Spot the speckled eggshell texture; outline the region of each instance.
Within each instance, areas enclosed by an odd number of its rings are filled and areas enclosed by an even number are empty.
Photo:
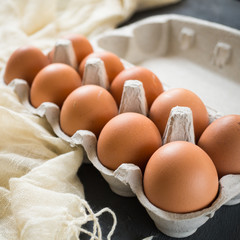
[[[34,107],[38,107],[44,102],[51,102],[57,104],[61,108],[62,105],[67,96],[75,89],[81,85],[81,79],[78,73],[71,67],[65,64],[59,63],[53,63],[55,64],[50,64],[41,70],[34,79],[30,92],[31,103]]]
[[[69,95],[65,101],[62,107],[60,114],[60,122],[61,128],[67,135],[71,136],[78,130],[88,130],[94,133],[97,137],[104,126],[109,120],[118,114],[118,109],[115,101],[109,92],[105,89],[99,86],[93,85],[85,85],[78,88]]]
[[[46,57],[41,50],[33,46],[25,46],[17,49],[12,53],[6,65],[6,67],[4,75],[4,80],[6,84],[8,84],[13,80],[16,78],[26,80],[30,87],[31,85],[33,80],[39,71],[50,63],[49,62],[47,55]]]
[[[162,84],[158,78],[153,72],[146,68],[138,66],[134,66],[125,70],[118,74],[111,84],[110,91],[113,96],[115,99],[118,105],[120,105],[121,98],[123,90],[123,87],[126,80],[139,80],[143,85],[148,105],[149,108],[153,102],[158,96],[160,94],[163,92],[163,88]]]
[[[105,126],[100,134],[98,141],[97,147],[97,151],[100,162],[106,167],[112,170],[116,169],[123,163],[132,163],[138,166],[143,170],[147,162],[151,156],[162,144],[161,137],[156,126],[154,124],[150,119],[141,114],[137,113],[127,112],[129,113],[123,113],[110,120]]]
[[[195,136],[196,142],[209,123],[209,119],[208,114],[206,107],[200,98],[193,92],[189,90],[182,88],[174,88],[169,90],[168,90],[163,93],[156,98],[152,105],[150,109],[149,116],[152,120],[157,126],[162,136],[163,135],[167,122],[170,112],[173,107],[179,106],[184,107],[188,107],[192,110],[194,127]]]
[[[203,133],[199,140],[198,145],[210,156],[216,167],[219,175],[219,177],[229,174],[240,174],[240,115],[227,115],[220,118],[211,123]]]
[[[106,70],[109,82],[110,84],[116,76],[123,70],[124,70],[124,66],[119,57],[113,53],[106,51],[98,51],[100,52],[95,52],[90,54],[83,59],[79,67],[79,71],[81,76],[83,77],[83,76],[85,65],[88,59],[93,58],[100,58],[104,63]]]
[[[177,141],[168,143],[161,147],[155,152],[147,163],[144,175],[144,192],[151,203],[163,210],[176,213],[185,213],[197,211],[209,206],[217,195],[218,189],[218,178],[216,169],[213,163],[207,154],[199,147],[195,144],[183,141]]]

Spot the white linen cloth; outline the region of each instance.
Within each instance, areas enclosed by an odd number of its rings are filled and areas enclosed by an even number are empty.
[[[177,2],[181,0],[67,0],[6,0],[1,1],[0,10],[0,68],[4,66],[10,54],[18,47],[23,45],[32,44],[42,49],[46,49],[53,46],[57,38],[62,36],[67,33],[80,33],[90,38],[90,37],[115,27],[121,22],[129,18],[136,11]]]
[[[84,194],[83,187],[76,174],[82,162],[83,154],[81,148],[72,148],[65,142],[59,138],[55,137],[50,126],[44,118],[37,117],[26,111],[24,107],[18,100],[17,96],[8,87],[0,86],[0,134],[1,138],[0,145],[0,240],[31,239],[43,239],[47,240],[58,239],[78,239],[80,232],[86,232],[80,227],[85,223],[89,221],[94,221],[94,227],[93,232],[88,234],[101,240],[101,230],[96,217],[103,211],[107,211],[113,214],[114,220],[116,222],[114,214],[108,209],[104,209],[100,213],[94,214],[88,204],[84,199]]]
[[[65,142],[55,136],[45,118],[34,116],[25,109],[11,89],[5,86],[0,86],[0,240],[33,239],[47,240],[58,239],[78,239],[79,233],[86,231],[80,227],[87,221],[94,221],[92,233],[87,233],[94,239],[102,239],[101,230],[97,218],[103,211],[109,211],[113,216],[113,228],[108,237],[110,239],[116,223],[115,215],[107,208],[94,214],[88,204],[84,199],[83,187],[76,174],[82,162],[83,155],[81,148],[72,148]],[[177,0],[51,0],[3,0],[0,6],[0,70],[4,67],[11,53],[17,48],[24,45],[34,45],[43,50],[52,47],[57,39],[67,33],[79,33],[89,37],[93,36],[114,27],[131,16],[135,11],[167,4],[179,1]]]

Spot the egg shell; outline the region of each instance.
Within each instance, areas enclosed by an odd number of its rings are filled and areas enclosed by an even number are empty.
[[[236,52],[239,48],[239,34],[230,29],[204,21],[188,17],[173,15],[164,15],[147,19],[123,29],[118,29],[113,32],[99,36],[100,40],[95,44],[104,43],[101,47],[106,46],[113,50],[121,54],[122,57],[134,63],[160,56],[159,61],[155,62],[159,66],[160,61],[165,63],[163,54],[167,54],[168,44],[179,50],[179,55],[175,52],[170,51],[173,57],[170,62],[171,70],[173,65],[180,65],[181,72],[187,73],[192,67],[186,68],[186,59],[192,63],[201,59],[200,67],[202,71],[197,71],[196,81],[201,80],[202,76],[210,77],[213,84],[214,90],[210,87],[208,93],[215,92],[216,84],[219,74],[224,74],[226,80],[231,82],[233,76],[239,76],[238,60]],[[73,146],[82,146],[86,151],[88,157],[93,164],[101,173],[109,184],[113,191],[123,196],[136,195],[141,204],[144,206],[158,229],[168,236],[179,238],[191,235],[202,225],[208,220],[213,217],[216,211],[224,205],[236,204],[240,202],[240,175],[227,175],[220,179],[220,189],[218,197],[211,207],[193,213],[183,214],[170,213],[157,208],[148,201],[145,196],[142,189],[142,173],[138,167],[131,164],[123,164],[117,170],[113,171],[104,168],[98,160],[95,151],[96,138],[91,132],[85,131],[78,131],[71,137],[66,136],[59,128],[58,123],[58,109],[47,103],[36,109],[30,108],[31,111],[41,116],[45,116],[58,136],[67,141]],[[224,63],[216,70],[216,62],[222,64],[224,58],[228,54],[217,56],[213,54],[213,62],[209,60],[209,56],[219,39],[223,39],[227,37],[232,55],[226,67]],[[190,46],[187,53],[179,48],[179,40],[176,36],[184,30],[186,26],[196,34],[198,40],[201,35],[203,41],[197,41],[197,45]],[[217,108],[215,104],[213,109],[207,107],[212,120],[216,120],[218,113],[215,109],[223,110],[222,105],[228,110],[238,111],[238,101],[233,102],[229,100],[229,104],[221,104],[220,99],[222,95],[213,94],[213,99],[219,103]],[[25,91],[27,87],[21,80],[15,80],[9,87],[13,88],[17,93],[21,101],[28,106],[27,97],[28,91]],[[231,88],[228,95],[235,96],[238,90],[237,86],[233,85],[235,89]],[[178,76],[178,72],[172,74],[179,81]],[[142,37],[148,35],[150,31],[152,37],[148,38]],[[209,75],[209,67],[214,73],[214,75]],[[188,38],[183,37],[184,43],[188,43]],[[169,64],[169,54],[165,57]],[[213,102],[206,101],[212,107]],[[209,32],[213,33],[211,38],[209,38]],[[163,71],[167,72],[169,68],[163,69]],[[203,92],[207,95],[205,87]],[[192,76],[188,79],[192,81]],[[130,65],[127,61],[125,64]],[[116,45],[116,41],[120,43]]]
[[[23,79],[31,86],[33,80],[39,71],[50,63],[46,55],[44,55],[42,51],[39,49],[33,46],[25,46],[17,49],[13,52],[7,62],[6,67],[4,74],[4,80],[6,84],[9,84],[12,80],[16,78]]]
[[[168,90],[163,93],[156,98],[151,107],[149,112],[149,116],[151,120],[155,123],[159,130],[162,136],[163,135],[169,115],[172,108],[177,106],[188,107],[192,110],[194,127],[195,138],[197,142],[202,133],[209,124],[209,120],[208,113],[206,107],[200,98],[196,94],[189,90],[182,88],[174,88],[169,90]]]
[[[98,141],[97,147],[97,151],[99,159],[104,166],[112,170],[116,169],[123,163],[132,163],[138,166],[143,170],[144,170],[146,164],[153,152],[160,147],[162,143],[160,134],[157,128],[153,122],[148,118],[143,115],[138,113],[129,112],[120,114],[112,119],[105,125],[100,134]]]
[[[55,64],[50,64],[41,70],[34,79],[30,92],[30,97],[32,105],[37,108],[44,102],[51,102],[56,104],[61,107],[66,97],[75,89],[81,85],[81,79],[78,73],[71,67],[65,64],[59,63],[53,63]]]
[[[207,221],[214,216],[215,212],[224,205],[232,205],[240,203],[240,175],[227,175],[220,179],[220,188],[218,197],[215,202],[211,206],[200,211],[184,214],[170,213],[156,207],[149,202],[144,193],[142,183],[142,172],[137,165],[129,164],[122,164],[119,168],[114,171],[108,169],[101,164],[96,154],[96,150],[97,140],[95,135],[91,131],[81,130],[75,132],[73,136],[67,136],[61,129],[59,125],[59,108],[54,104],[48,102],[43,104],[37,109],[33,108],[29,103],[29,87],[25,81],[16,79],[9,86],[15,91],[18,96],[20,101],[24,104],[29,111],[41,117],[45,117],[52,127],[57,136],[66,141],[72,146],[83,147],[89,160],[100,173],[109,184],[112,191],[122,196],[136,196],[154,222],[157,228],[166,235],[179,238],[192,235],[195,231]],[[213,118],[217,116],[218,112],[211,110],[211,113]]]
[[[106,70],[109,82],[110,84],[116,76],[123,70],[124,70],[124,66],[119,57],[113,53],[106,51],[100,51],[98,52],[94,52],[85,57],[81,63],[79,67],[79,71],[81,76],[83,77],[84,69],[86,62],[89,58],[100,58],[104,63]]]
[[[63,39],[67,39],[71,41],[73,46],[74,51],[77,59],[78,64],[82,63],[81,62],[85,57],[93,52],[93,48],[90,42],[85,36],[78,34],[69,34],[64,36],[63,35]],[[52,62],[53,59],[54,49],[48,53],[48,56],[51,62]]]
[[[229,174],[240,174],[240,115],[226,115],[216,120],[209,125],[203,133],[200,138],[198,144],[211,158],[215,165],[218,171],[219,177]]]
[[[162,84],[158,78],[153,72],[146,68],[138,66],[136,66],[126,69],[119,73],[113,81],[110,87],[110,91],[113,96],[115,99],[118,105],[120,105],[121,98],[125,81],[130,80],[139,80],[143,85],[148,105],[148,107],[150,107],[157,96],[163,92],[163,88]]]
[[[218,177],[216,169],[213,163],[207,154],[199,147],[192,143],[181,141],[173,141],[175,142],[168,143],[161,147],[152,155],[147,164],[144,174],[144,191],[148,199],[156,206],[166,211],[178,213],[186,213],[200,210],[210,205],[216,197],[218,190]]]
[[[97,137],[104,126],[109,120],[118,114],[118,109],[115,101],[109,92],[105,89],[99,86],[93,85],[85,85],[78,88],[71,93],[66,99],[62,107],[60,115],[60,124],[62,129],[67,135],[71,136],[78,130],[87,130],[93,132]]]

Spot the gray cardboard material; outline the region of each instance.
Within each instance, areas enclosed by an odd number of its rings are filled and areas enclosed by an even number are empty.
[[[230,110],[236,114],[240,114],[239,101],[240,83],[240,32],[230,28],[192,18],[173,15],[164,15],[147,19],[123,28],[112,31],[100,36],[92,41],[94,46],[95,50],[105,49],[113,52],[124,58],[123,62],[127,68],[133,64],[138,64],[155,69],[166,88],[176,87],[180,85],[196,92],[206,103],[211,122],[222,115],[216,109],[228,115]],[[200,211],[184,214],[177,214],[164,211],[151,204],[144,194],[142,182],[142,172],[138,167],[132,164],[122,164],[117,170],[112,171],[104,167],[98,160],[96,150],[97,140],[94,134],[89,131],[82,130],[78,131],[71,137],[63,133],[59,125],[59,108],[53,103],[44,103],[37,109],[33,108],[29,102],[29,88],[25,81],[16,79],[9,85],[16,93],[23,104],[34,114],[47,118],[57,136],[68,142],[72,146],[82,147],[91,163],[97,168],[108,183],[113,191],[122,196],[136,196],[155,223],[156,227],[168,236],[180,238],[191,235],[210,218],[214,216],[215,212],[223,205],[232,205],[240,203],[240,175],[228,175],[221,178],[219,184],[219,194],[211,206]],[[186,79],[179,82],[179,78]],[[169,66],[174,66],[172,71]]]
[[[240,99],[239,95],[240,87],[240,31],[228,27],[198,19],[176,15],[162,15],[151,17],[121,28],[106,33],[97,37],[93,42],[96,50],[106,50],[111,51],[132,64],[144,66],[148,68],[154,72],[164,84],[165,88],[180,87],[189,89],[196,93],[203,101],[206,105],[224,114],[240,114],[240,109],[239,105]]]

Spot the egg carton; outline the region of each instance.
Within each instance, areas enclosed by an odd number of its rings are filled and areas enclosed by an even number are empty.
[[[239,52],[240,35],[239,31],[216,24],[187,17],[172,15],[164,15],[146,19],[120,29],[115,30],[99,36],[91,41],[95,50],[106,50],[114,52],[121,57],[125,67],[130,67],[132,63],[150,68],[148,63],[155,65],[159,63],[161,67],[168,64],[174,65],[179,63],[181,67],[188,63],[189,68],[183,69],[188,80],[196,77],[198,81],[201,77],[214,78],[212,86],[210,81],[207,89],[205,84],[200,86],[201,90],[200,94],[195,89],[191,89],[192,85],[180,86],[194,91],[203,99],[205,95],[204,89],[209,93],[214,94],[217,100],[213,102],[211,98],[205,100],[211,108],[207,106],[207,108],[211,122],[223,114],[213,109],[220,109],[223,113],[225,109],[239,113],[239,109],[238,102],[232,106],[232,100],[236,99],[235,93],[240,90],[240,85],[238,81],[240,61],[237,57]],[[37,108],[32,107],[29,101],[29,86],[24,80],[16,79],[8,85],[16,92],[21,102],[34,114],[47,119],[57,136],[66,141],[72,146],[78,146],[83,148],[89,161],[97,168],[109,185],[113,192],[125,197],[136,196],[149,215],[153,220],[157,228],[168,236],[180,238],[189,236],[193,233],[210,218],[214,216],[215,212],[223,205],[232,205],[240,203],[240,175],[228,175],[221,178],[219,182],[219,192],[217,197],[210,207],[192,213],[180,214],[167,212],[156,207],[149,202],[144,193],[142,182],[142,172],[136,165],[130,164],[122,164],[119,168],[114,171],[108,169],[102,165],[97,156],[96,150],[97,140],[95,136],[92,132],[85,130],[79,130],[71,138],[63,133],[59,124],[59,119],[60,111],[58,106],[52,103],[43,103]],[[225,84],[221,87],[233,91],[228,94],[232,97],[226,104],[226,108],[222,107],[220,100],[220,108],[216,108],[214,104],[219,103],[217,92],[214,88],[217,80]],[[169,77],[170,83],[164,84],[165,88],[178,87],[178,83],[172,83],[173,76],[168,75],[169,68],[162,68],[163,75],[157,73],[162,82]],[[144,113],[144,100],[140,101],[140,112]],[[167,140],[170,136],[167,131],[162,142],[173,141]],[[104,74],[100,74],[100,80],[97,82],[104,82]],[[169,117],[168,129],[171,125],[171,118],[174,114]],[[192,124],[191,118],[189,121],[184,121],[185,124]],[[188,141],[194,141],[190,133]],[[178,77],[179,71],[175,71],[175,78]],[[141,91],[139,87],[134,92]],[[187,112],[186,119],[190,116]],[[195,81],[193,86],[197,85]],[[177,117],[175,122],[179,120]]]

